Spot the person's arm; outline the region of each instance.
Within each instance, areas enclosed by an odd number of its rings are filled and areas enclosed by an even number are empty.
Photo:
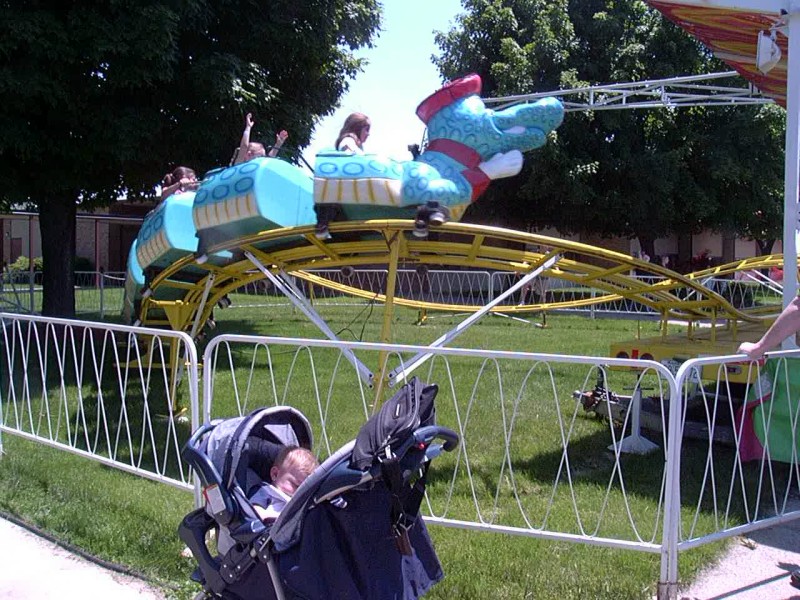
[[[250,136],[251,130],[254,124],[252,113],[247,113],[245,119],[245,126],[238,151],[235,158],[234,165],[244,162],[246,157],[250,141]]]
[[[192,191],[196,190],[200,183],[187,178],[183,178],[174,184],[162,188],[161,197],[162,201],[171,195],[179,191],[182,192],[187,190]]]
[[[269,151],[268,156],[273,158],[277,156],[282,146],[288,137],[288,134],[286,130],[282,130],[276,135],[276,139],[275,143]]]
[[[759,359],[768,351],[776,347],[787,337],[800,330],[800,296],[793,299],[781,313],[776,320],[760,340],[754,343],[750,342],[743,342],[738,349],[738,353],[743,353],[753,360]]]
[[[355,139],[351,135],[346,135],[339,144],[337,150],[344,152],[349,152],[355,154],[363,154],[363,150],[357,146]]]
[[[163,187],[161,193],[161,199],[162,201],[173,194],[180,189],[180,182],[167,186]]]

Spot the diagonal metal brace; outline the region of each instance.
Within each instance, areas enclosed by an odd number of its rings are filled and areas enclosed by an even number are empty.
[[[528,273],[507,290],[485,305],[479,310],[472,314],[450,331],[430,344],[428,348],[435,348],[442,347],[465,331],[493,308],[527,284],[531,280],[537,277],[544,271],[551,268],[562,257],[559,253],[550,256],[536,268]],[[388,387],[393,387],[399,382],[405,380],[410,373],[433,356],[430,352],[421,352],[414,356],[406,363],[394,369],[388,376]]]
[[[325,334],[330,340],[341,341],[326,323],[303,294],[289,278],[285,272],[281,270],[281,276],[276,275],[267,268],[251,252],[244,252],[247,259],[263,273],[277,289],[286,296],[293,305],[297,308]],[[372,387],[374,375],[355,355],[349,348],[342,348],[341,350],[346,359],[355,367],[361,379],[367,386]]]

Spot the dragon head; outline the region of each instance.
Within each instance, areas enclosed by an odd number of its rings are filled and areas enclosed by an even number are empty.
[[[563,119],[563,106],[557,99],[549,97],[530,104],[517,105],[501,110],[488,110],[479,95],[481,88],[481,79],[476,73],[451,82],[421,103],[416,113],[427,124],[429,140],[447,139],[456,141],[473,149],[486,159],[498,153],[516,150],[523,152],[544,146],[548,133],[560,125]]]

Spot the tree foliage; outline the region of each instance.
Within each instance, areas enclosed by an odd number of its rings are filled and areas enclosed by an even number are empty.
[[[530,153],[520,177],[492,184],[485,200],[473,205],[467,217],[520,227],[556,227],[563,232],[638,237],[652,256],[652,240],[671,234],[694,233],[703,228],[734,230],[750,235],[761,235],[774,224],[775,191],[782,182],[782,144],[773,145],[780,125],[776,109],[698,108],[570,112],[545,148]],[[473,70],[483,76],[483,95],[489,97],[578,88],[598,84],[639,81],[728,70],[691,37],[638,0],[463,0],[464,12],[449,31],[436,34],[441,53],[434,61],[444,77],[455,78]],[[763,156],[764,168],[744,159],[748,153]]]
[[[720,207],[718,225],[719,230],[734,232],[740,236],[755,239],[763,253],[769,253],[775,240],[781,238],[783,233],[784,177],[786,111],[777,105],[765,105],[758,107],[730,107],[714,112],[712,123],[713,133],[707,137],[708,145],[704,152],[708,161],[709,186],[718,194]]]
[[[227,163],[240,138],[244,114],[252,110],[258,123],[252,139],[272,143],[275,130],[288,129],[294,147],[307,145],[317,119],[333,112],[350,79],[363,67],[353,51],[372,44],[381,21],[379,0],[271,0],[267,3],[236,0],[6,0],[0,27],[0,201],[6,206],[23,203],[39,207],[45,262],[44,314],[72,314],[74,310],[70,262],[74,254],[75,208],[88,209],[115,201],[122,193],[131,198],[151,196],[162,175],[181,163],[202,171]]]

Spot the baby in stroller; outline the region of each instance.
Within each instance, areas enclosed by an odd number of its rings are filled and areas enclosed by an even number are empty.
[[[270,471],[271,483],[263,483],[248,497],[258,515],[265,523],[276,520],[282,510],[302,483],[313,471],[319,465],[317,459],[311,451],[305,448],[290,445],[282,448],[275,459]]]
[[[268,478],[280,451],[287,445],[310,449],[312,444],[311,428],[302,413],[290,407],[261,408],[247,416],[210,423],[196,430],[183,450],[184,459],[198,472],[206,504],[184,517],[178,532],[200,565],[192,577],[204,586],[200,597],[234,600],[256,599],[279,600],[298,599],[409,600],[419,598],[444,575],[419,510],[431,461],[443,451],[454,450],[459,440],[455,432],[435,425],[434,397],[439,389],[414,378],[402,387],[362,428],[356,438],[329,457],[301,483],[275,521],[264,524],[251,500]],[[219,531],[215,556],[205,543],[206,533],[214,527]]]

